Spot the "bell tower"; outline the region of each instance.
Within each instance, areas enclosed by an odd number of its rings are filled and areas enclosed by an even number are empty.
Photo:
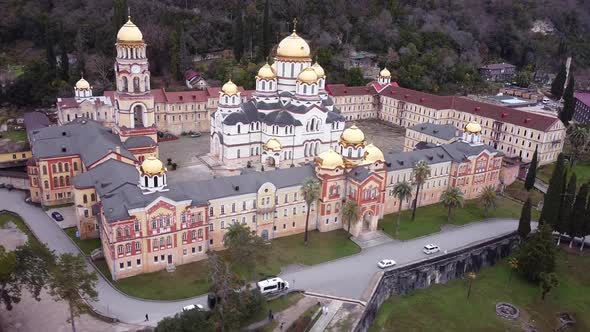
[[[114,68],[116,79],[115,105],[116,113],[116,128],[123,142],[132,136],[148,136],[157,142],[157,129],[155,125],[154,98],[150,89],[150,73],[145,44],[142,33],[130,19],[118,30],[116,48],[117,54]]]

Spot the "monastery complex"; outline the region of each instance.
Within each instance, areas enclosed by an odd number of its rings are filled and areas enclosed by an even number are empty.
[[[118,32],[115,59],[116,91],[106,91],[103,96],[93,96],[91,83],[82,78],[75,86],[75,97],[57,99],[59,125],[35,129],[28,132],[33,154],[27,165],[32,200],[46,206],[74,203],[81,238],[100,238],[103,252],[113,278],[118,279],[205,259],[207,250],[223,250],[223,234],[230,224],[241,223],[266,240],[300,233],[305,230],[307,207],[300,187],[307,178],[316,178],[322,187],[319,200],[311,205],[309,229],[323,232],[344,228],[339,211],[347,200],[354,201],[360,208],[360,221],[350,229],[353,236],[377,229],[378,222],[384,215],[411,208],[410,202],[400,202],[394,197],[392,187],[400,181],[413,182],[413,167],[419,162],[427,163],[432,172],[420,190],[418,206],[438,203],[442,192],[450,186],[460,188],[466,199],[477,198],[484,187],[508,185],[516,179],[521,163],[528,163],[537,148],[541,165],[555,161],[563,146],[565,128],[557,118],[473,101],[457,96],[438,96],[399,87],[385,68],[369,86],[350,87],[340,84],[326,84],[327,74],[318,63],[313,63],[309,44],[294,31],[279,43],[273,63],[262,65],[256,77],[256,91],[246,91],[229,81],[220,88],[210,88],[204,91],[171,92],[150,88],[150,74],[145,44],[140,29],[129,20]],[[209,160],[239,175],[197,181],[175,178],[159,159],[158,132],[178,134],[189,131],[208,132],[210,137]],[[351,122],[362,119],[377,119],[406,128],[404,152],[386,153],[367,140],[362,130]],[[265,166],[265,171],[240,172],[244,167]]]

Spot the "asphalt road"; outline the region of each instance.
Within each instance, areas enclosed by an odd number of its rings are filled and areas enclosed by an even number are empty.
[[[461,247],[508,233],[516,229],[518,220],[495,219],[452,229],[443,232],[404,242],[390,243],[367,249],[355,255],[302,269],[298,271],[281,275],[294,288],[347,298],[359,299],[369,284],[374,273],[378,271],[377,262],[382,259],[389,258],[396,260],[401,265],[427,258],[420,250],[424,244],[433,243],[438,244],[443,252],[457,249]],[[99,277],[97,289],[99,295],[98,300],[91,303],[95,310],[106,315],[127,323],[142,323],[147,312],[151,321],[145,324],[153,325],[162,318],[179,312],[183,306],[197,303],[205,305],[206,295],[179,301],[150,301],[128,297],[114,288],[103,278]],[[0,210],[10,210],[22,216],[37,237],[58,253],[78,253],[78,249],[61,229],[39,208],[24,203],[25,196],[23,192],[0,190]],[[88,268],[92,270],[92,265],[88,264]]]

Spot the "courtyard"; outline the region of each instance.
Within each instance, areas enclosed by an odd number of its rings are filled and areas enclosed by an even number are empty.
[[[395,153],[403,151],[405,131],[405,128],[400,126],[389,124],[379,120],[374,119],[364,120],[354,123],[364,132],[367,143],[372,143],[381,149],[386,156],[389,153]],[[346,126],[351,126],[354,122],[348,122]]]
[[[577,324],[566,331],[588,331],[590,327],[590,304],[582,294],[588,294],[590,290],[590,256],[584,250],[583,254],[567,252],[564,245],[564,250],[558,252],[556,259],[556,270],[560,285],[549,293],[546,299],[542,302],[540,287],[526,281],[516,273],[509,282],[510,268],[505,260],[493,267],[482,269],[473,282],[470,298],[467,298],[467,280],[455,280],[443,285],[436,285],[428,289],[418,290],[401,297],[395,296],[383,303],[370,330],[374,332],[381,331],[523,331],[524,324],[531,324],[539,331],[553,331],[558,327],[557,314],[564,312],[573,313]],[[514,304],[520,311],[520,318],[514,321],[508,321],[497,316],[494,309],[497,302],[508,302]]]

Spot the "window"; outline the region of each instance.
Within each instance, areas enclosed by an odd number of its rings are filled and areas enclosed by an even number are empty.
[[[203,236],[203,231],[204,230],[200,229],[198,231],[198,236],[201,240]],[[194,230],[193,232],[193,239],[194,237]]]
[[[42,170],[44,175],[47,175],[47,166],[43,165]]]
[[[212,216],[214,215],[214,212],[213,207],[209,207],[209,215]]]
[[[134,225],[134,229],[136,232],[139,231],[140,227],[139,221],[137,220],[135,220]]]
[[[141,266],[141,259],[137,259],[136,261],[136,265],[139,266]]]
[[[154,262],[158,262],[158,256],[154,256]]]
[[[136,243],[135,241],[135,249],[136,251],[140,251],[141,249],[141,244],[138,240]]]
[[[119,265],[120,269],[124,269],[124,264],[122,261]]]
[[[222,215],[226,214],[225,213],[224,205],[221,205],[220,210],[220,214]]]
[[[195,247],[193,247],[191,248],[193,255],[195,252]]]
[[[131,251],[131,245],[132,244],[128,243],[126,245],[126,253],[130,253]]]
[[[123,252],[123,246],[121,245],[119,245],[117,250],[118,254],[122,254]]]
[[[209,231],[213,231],[214,229],[213,228],[213,224],[209,224]]]
[[[182,241],[186,241],[187,239],[187,234],[188,233],[184,232],[182,234]]]

